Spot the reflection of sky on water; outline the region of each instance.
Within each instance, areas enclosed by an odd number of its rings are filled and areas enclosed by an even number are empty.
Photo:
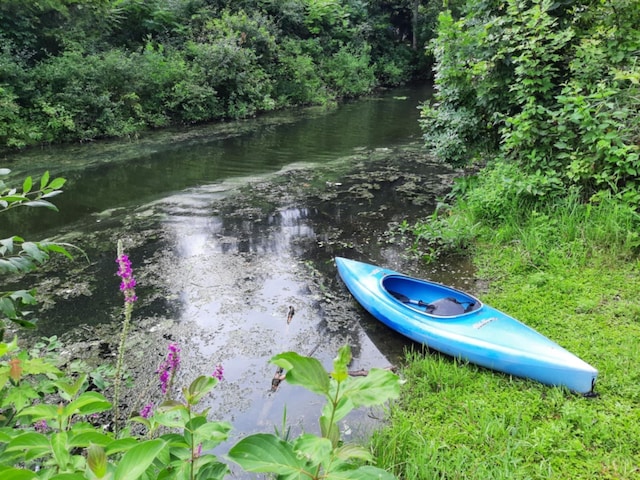
[[[232,419],[236,436],[259,431],[272,431],[273,427],[281,425],[284,411],[295,431],[316,431],[318,417],[324,401],[321,397],[283,382],[276,393],[269,391],[276,368],[269,360],[276,354],[291,350],[318,358],[328,370],[340,346],[349,342],[355,355],[352,369],[384,367],[390,364],[356,323],[349,324],[356,327],[345,336],[335,332],[329,335],[325,329],[327,319],[317,294],[308,289],[308,272],[297,251],[301,243],[316,242],[313,208],[296,206],[281,207],[267,213],[251,209],[225,213],[213,209],[208,192],[192,192],[171,197],[162,202],[163,227],[175,253],[173,270],[183,272],[178,278],[167,276],[174,295],[180,299],[180,318],[196,323],[190,346],[198,350],[199,358],[210,359],[211,366],[220,361],[225,367],[225,378],[207,404],[220,419]],[[366,412],[358,412],[348,418],[343,426],[358,435],[366,422]],[[291,323],[286,322],[290,305],[296,310]]]

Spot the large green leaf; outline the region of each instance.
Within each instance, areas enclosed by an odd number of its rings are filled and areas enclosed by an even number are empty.
[[[303,434],[295,440],[293,447],[296,453],[307,459],[311,467],[327,462],[330,458],[332,451],[332,444],[329,439],[310,434]]]
[[[129,437],[119,439],[111,442],[105,446],[105,451],[107,455],[111,455],[125,451],[129,450],[136,446],[138,443],[136,439]]]
[[[95,431],[88,431],[73,435],[69,439],[69,445],[73,447],[86,447],[92,444],[99,446],[106,446],[110,444],[115,441],[111,437],[105,434]]]
[[[327,396],[329,392],[330,383],[328,373],[317,359],[310,357],[305,357],[293,352],[287,352],[274,356],[271,361],[276,365],[282,367],[286,372],[286,381],[294,385],[299,385],[315,393]]]
[[[68,437],[67,432],[63,431],[56,433],[51,436],[51,445],[55,460],[58,466],[61,470],[65,470],[65,468],[70,461],[69,447],[67,443]]]
[[[17,415],[17,417],[26,416],[31,416],[32,421],[57,419],[58,414],[58,410],[57,406],[53,405],[45,404],[39,404],[37,405],[29,406],[20,411]]]
[[[16,452],[25,452],[29,458],[36,458],[49,452],[51,447],[49,440],[45,435],[33,432],[27,432],[12,439],[7,445],[4,450],[5,453]]]
[[[110,409],[112,405],[103,395],[97,392],[89,391],[82,394],[76,399],[67,405],[64,409],[64,416],[70,416],[77,413],[85,415],[106,411]]]
[[[397,375],[387,370],[379,369],[371,369],[367,376],[354,378],[346,384],[343,394],[349,397],[356,407],[380,405],[391,399],[397,398],[400,393],[400,389],[401,381]]]
[[[263,473],[277,473],[279,478],[294,479],[307,477],[304,473],[306,464],[295,452],[290,444],[271,434],[255,434],[241,440],[229,450],[228,457],[240,465],[245,471]]]
[[[162,439],[156,439],[140,443],[126,452],[120,461],[115,471],[114,480],[136,480],[141,476],[152,463],[160,452],[162,451],[166,444]]]
[[[33,472],[12,467],[0,466],[0,477],[3,480],[30,480],[37,479],[37,475]]]

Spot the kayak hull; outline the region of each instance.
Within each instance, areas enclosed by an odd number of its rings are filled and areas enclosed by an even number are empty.
[[[340,277],[356,300],[374,317],[395,331],[430,348],[490,369],[516,376],[532,379],[548,385],[565,387],[576,392],[586,394],[593,392],[598,371],[586,362],[530,327],[502,312],[485,304],[468,293],[434,282],[413,278],[388,269],[336,256],[335,261]]]

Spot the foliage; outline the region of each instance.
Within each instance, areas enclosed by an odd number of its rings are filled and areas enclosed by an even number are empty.
[[[178,3],[172,0],[56,0],[19,2],[11,0],[0,4],[0,107],[0,148],[20,148],[32,145],[118,136],[134,136],[145,129],[176,124],[245,117],[287,106],[331,103],[341,98],[366,94],[378,85],[397,85],[412,77],[417,56],[401,35],[390,34],[389,22],[402,23],[402,15],[411,15],[405,0],[387,2],[384,6],[354,0],[218,1],[190,0]],[[392,19],[386,9],[390,5],[395,13]],[[395,10],[396,2],[404,7]]]
[[[368,93],[372,90],[376,83],[374,74],[374,70],[370,63],[369,49],[365,48],[355,51],[346,48],[342,48],[323,63],[323,71],[326,72],[323,76],[329,89],[334,91],[337,97],[352,97],[359,94]]]
[[[459,178],[450,195],[456,202],[452,205],[444,203],[428,218],[419,220],[411,225],[405,221],[400,232],[413,238],[412,251],[427,261],[432,261],[444,255],[474,252],[479,245],[496,244],[498,248],[514,244],[525,250],[531,268],[538,268],[549,258],[551,246],[556,249],[556,255],[563,255],[579,265],[598,252],[608,252],[612,257],[624,259],[633,258],[640,247],[640,217],[635,206],[609,195],[601,195],[588,204],[584,202],[577,186],[560,196],[542,195],[543,190],[549,192],[559,187],[546,184],[548,178],[541,175],[534,179],[531,175],[523,175],[512,165],[498,163],[482,170],[477,176]],[[538,185],[539,190],[531,192],[532,185]]]
[[[0,275],[19,274],[34,270],[39,265],[47,261],[51,253],[58,253],[72,259],[68,251],[69,245],[47,241],[34,242],[28,241],[19,236],[15,235],[0,240]],[[51,179],[47,171],[35,184],[33,178],[29,176],[23,182],[21,188],[8,187],[0,178],[0,213],[18,207],[47,208],[53,210],[58,210],[49,200],[61,193],[60,188],[65,184],[65,179],[61,178]],[[35,304],[35,289],[26,290],[6,291],[0,292],[0,311],[2,322],[0,329],[0,341],[3,337],[5,324],[8,321],[23,327],[34,328],[34,319],[28,320],[28,316],[31,312],[22,309],[27,306]],[[0,169],[0,177],[8,175],[11,171],[7,169]]]
[[[436,82],[438,90],[434,104],[423,105],[422,120],[426,142],[443,161],[459,166],[493,157],[504,163],[513,163],[532,184],[523,191],[537,195],[561,195],[564,188],[576,185],[586,199],[602,190],[632,202],[637,199],[639,156],[638,131],[639,90],[637,52],[640,45],[640,34],[636,27],[640,20],[638,6],[626,0],[609,2],[557,3],[546,0],[525,3],[513,0],[505,4],[468,0],[459,20],[450,12],[442,12],[433,51],[436,58]],[[561,187],[552,189],[538,188],[540,183]]]
[[[273,363],[286,370],[286,379],[290,384],[302,386],[315,393],[324,396],[327,402],[323,408],[320,423],[321,437],[303,433],[299,438],[288,442],[274,434],[258,434],[249,436],[239,441],[229,452],[229,457],[248,471],[262,473],[276,473],[290,478],[333,479],[380,479],[395,478],[382,470],[372,466],[357,466],[362,462],[370,462],[374,459],[369,451],[360,447],[340,442],[338,422],[356,407],[378,405],[398,396],[400,385],[396,374],[380,369],[372,369],[366,377],[351,378],[347,371],[351,358],[350,347],[341,348],[333,364],[333,370],[329,376],[317,359],[301,356],[294,352],[284,353],[273,357]]]
[[[0,472],[27,479],[48,478],[112,479],[163,478],[222,479],[229,471],[228,466],[220,462],[210,451],[227,439],[231,426],[225,422],[208,421],[206,412],[196,412],[197,405],[218,383],[216,376],[200,376],[182,391],[183,401],[172,400],[170,394],[152,413],[148,411],[130,420],[145,427],[145,435],[134,434],[132,428],[124,429],[117,435],[103,429],[102,423],[112,410],[112,405],[101,392],[90,391],[86,373],[71,377],[53,365],[52,360],[32,356],[19,348],[15,338],[11,343],[0,343]],[[354,408],[381,404],[398,395],[400,383],[396,375],[388,371],[373,369],[368,377],[350,378],[346,369],[351,357],[349,347],[343,347],[335,361],[331,378],[317,360],[290,352],[277,355],[272,362],[288,369],[286,381],[324,395],[329,400],[320,418],[322,437],[306,433],[295,439],[285,440],[271,434],[255,434],[241,440],[229,451],[229,457],[248,471],[272,473],[293,478],[378,479],[394,477],[380,469],[362,464],[373,460],[370,452],[360,447],[341,443],[337,422]]]

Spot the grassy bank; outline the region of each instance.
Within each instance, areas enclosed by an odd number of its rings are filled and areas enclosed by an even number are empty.
[[[640,479],[640,369],[636,363],[640,357],[640,264],[634,253],[636,215],[611,201],[589,206],[572,198],[543,208],[515,209],[492,225],[479,220],[475,203],[459,204],[444,221],[439,219],[417,225],[414,232],[428,238],[427,231],[448,232],[449,236],[467,239],[473,229],[473,258],[478,267],[478,276],[489,281],[489,291],[481,299],[530,325],[598,368],[597,398],[586,398],[566,391],[483,369],[433,352],[409,351],[403,374],[407,381],[400,401],[391,407],[389,424],[374,437],[373,446],[381,465],[403,479]]]

